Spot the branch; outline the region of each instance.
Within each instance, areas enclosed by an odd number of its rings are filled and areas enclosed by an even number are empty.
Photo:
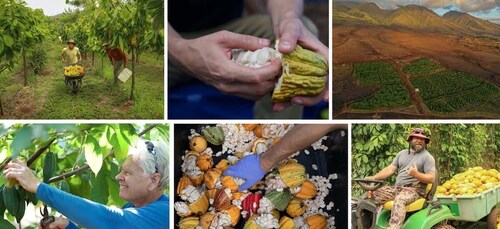
[[[79,174],[90,168],[88,164],[85,165],[77,169],[75,169],[69,172],[61,174],[61,175],[50,178],[47,182],[47,184],[63,180],[77,174]],[[152,125],[146,128],[137,135],[140,137],[142,136],[157,126],[159,124],[152,124]],[[103,160],[108,157],[114,154],[114,152],[112,149],[109,154],[104,157]]]
[[[10,158],[7,158],[5,162],[0,166],[0,171],[4,171],[3,170],[12,159],[12,157],[8,157]]]
[[[40,157],[43,152],[49,148],[50,148],[50,146],[56,139],[57,138],[52,138],[46,145],[38,149],[37,150],[26,162],[28,167],[35,161]]]

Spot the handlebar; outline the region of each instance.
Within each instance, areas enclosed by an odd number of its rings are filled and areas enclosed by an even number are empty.
[[[367,191],[371,191],[375,190],[381,186],[381,185],[386,182],[381,180],[363,179],[354,179],[363,189]]]

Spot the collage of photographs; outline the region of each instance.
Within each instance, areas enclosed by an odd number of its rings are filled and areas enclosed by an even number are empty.
[[[136,228],[231,229],[500,229],[500,0],[127,0],[0,0],[0,213],[0,229],[131,229]]]

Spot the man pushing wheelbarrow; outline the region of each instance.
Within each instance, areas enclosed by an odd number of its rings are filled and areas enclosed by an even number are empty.
[[[84,67],[79,64],[81,60],[81,55],[79,49],[75,47],[75,43],[72,39],[68,41],[68,47],[64,48],[61,54],[61,58],[63,63],[65,80],[65,84],[70,87],[71,91],[75,94],[77,92],[82,83],[82,79],[85,73]]]

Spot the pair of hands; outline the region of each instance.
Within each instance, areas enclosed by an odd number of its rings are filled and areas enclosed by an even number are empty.
[[[247,35],[243,35],[225,31],[221,31],[192,40],[183,39],[179,39],[175,46],[179,47],[183,47],[183,51],[175,54],[175,58],[171,58],[180,68],[224,93],[233,95],[252,100],[257,100],[272,91],[275,85],[277,78],[281,73],[281,62],[277,59],[263,67],[258,69],[254,69],[240,65],[231,61],[231,50],[237,48],[248,50],[254,50],[269,46],[271,42],[267,39],[263,39]],[[279,35],[280,41],[278,50],[282,53],[288,53],[294,50],[297,43],[306,48],[319,53],[328,59],[328,48],[324,45],[312,34],[307,30],[299,18],[288,18],[279,21],[275,28],[275,34]],[[278,103],[273,105],[274,111],[280,111],[288,107],[293,104],[309,106],[313,105],[322,100],[328,101],[328,86],[320,95],[312,97],[307,97],[299,96],[286,103]]]
[[[41,182],[36,178],[31,169],[27,166],[25,162],[16,159],[8,164],[3,172],[6,178],[11,179],[16,179],[23,188],[27,191],[32,193],[36,193],[37,189]],[[50,224],[46,227],[41,229],[62,229],[66,228],[69,223],[68,220],[61,217],[56,217],[54,222]]]

